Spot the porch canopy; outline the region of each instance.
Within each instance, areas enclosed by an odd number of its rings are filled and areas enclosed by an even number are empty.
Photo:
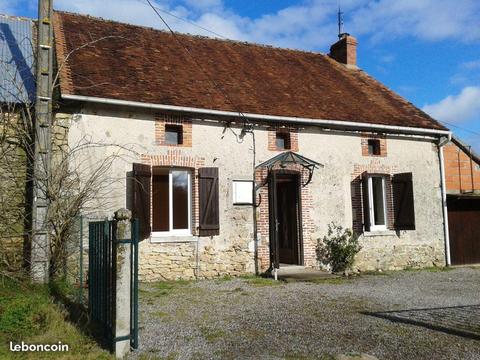
[[[299,165],[308,170],[309,174],[308,181],[302,186],[306,186],[310,182],[313,175],[314,169],[319,168],[323,168],[324,165],[291,151],[287,151],[279,154],[272,158],[256,166],[258,168],[266,167],[269,172],[276,166],[283,168],[287,167],[289,165]]]

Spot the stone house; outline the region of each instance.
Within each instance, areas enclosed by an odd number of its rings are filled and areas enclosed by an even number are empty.
[[[165,32],[76,14],[57,12],[55,16],[55,44],[60,71],[60,117],[70,119],[69,142],[74,143],[86,137],[103,146],[93,146],[85,150],[84,163],[92,168],[112,151],[111,144],[122,147],[107,176],[116,182],[108,187],[108,203],[92,201],[86,212],[109,214],[121,207],[129,207],[140,221],[142,241],[140,245],[140,277],[145,280],[171,279],[246,274],[287,266],[318,267],[315,248],[332,222],[359,232],[362,248],[354,266],[360,270],[395,269],[446,264],[445,235],[442,195],[441,139],[449,138],[450,132],[436,121],[368,75],[356,65],[356,39],[345,33],[332,47],[329,55]],[[67,63],[61,62],[69,54]]]

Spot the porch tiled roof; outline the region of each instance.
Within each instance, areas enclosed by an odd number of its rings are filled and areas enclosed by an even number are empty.
[[[60,65],[68,53],[72,52],[66,65],[61,68],[61,90],[63,94],[78,95],[159,104],[258,114],[347,121],[438,129],[445,129],[439,123],[407,101],[384,86],[361,70],[349,69],[323,54],[180,34],[176,34],[202,66],[202,72],[173,35],[167,32],[70,13],[55,12],[55,31],[58,61]],[[93,40],[98,42],[74,51]],[[212,80],[220,86],[220,90],[212,84]]]

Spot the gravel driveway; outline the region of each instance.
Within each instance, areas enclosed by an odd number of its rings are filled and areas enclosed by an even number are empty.
[[[140,296],[140,348],[131,358],[148,359],[330,359],[336,354],[365,353],[383,359],[480,359],[480,268],[460,268],[448,271],[407,271],[377,275],[364,275],[351,280],[329,279],[317,282],[282,283],[260,278],[227,279],[193,282],[142,284]],[[415,325],[396,320],[412,321]],[[381,318],[387,311],[388,319]]]

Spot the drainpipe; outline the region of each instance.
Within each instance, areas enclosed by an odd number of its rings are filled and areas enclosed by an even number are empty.
[[[443,150],[445,145],[451,141],[451,134],[449,134],[448,137],[441,137],[438,143],[439,155],[440,167],[441,185],[442,201],[444,229],[445,248],[446,260],[446,265],[449,266],[451,265],[450,247],[449,235],[448,216],[447,202],[446,189],[445,175],[444,154]]]

